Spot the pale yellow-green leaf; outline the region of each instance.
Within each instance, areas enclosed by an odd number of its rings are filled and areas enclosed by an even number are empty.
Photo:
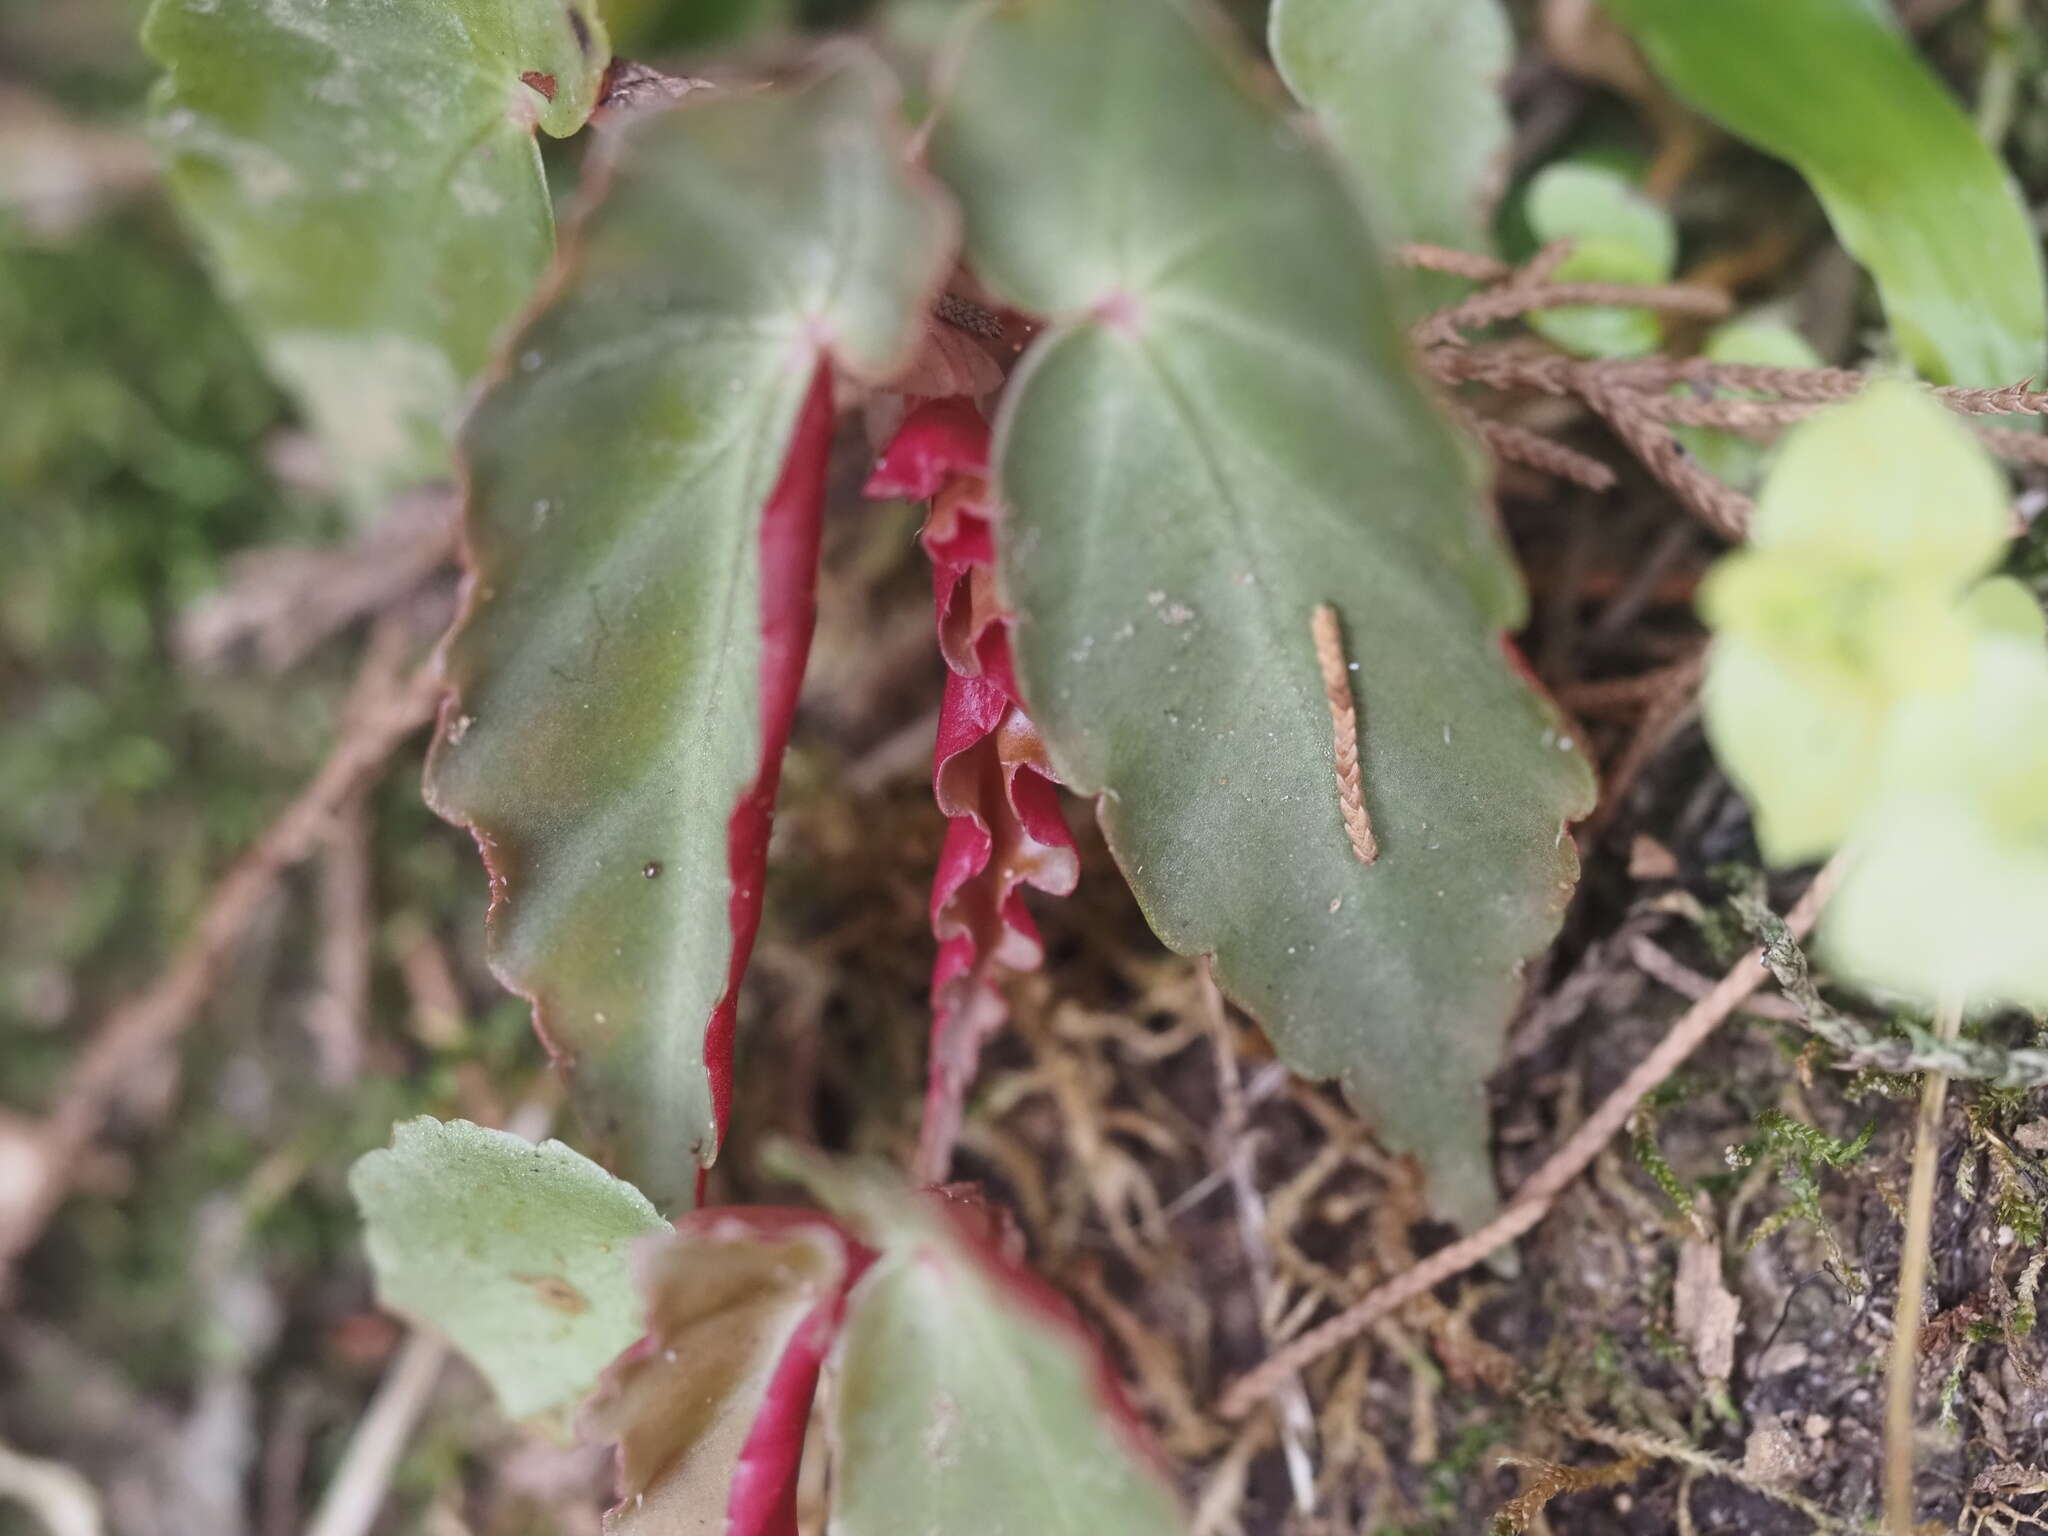
[[[1875,787],[1878,744],[1897,701],[1909,692],[1953,689],[1967,677],[1973,625],[1958,604],[1968,583],[1986,569],[2002,543],[2007,516],[2002,477],[1983,449],[1935,403],[1910,385],[1892,380],[1804,424],[1789,436],[1760,497],[1749,546],[1723,559],[1702,589],[1701,611],[1719,635],[1706,686],[1707,724],[1717,751],[1755,807],[1760,846],[1780,863],[1818,857],[1848,838]]]
[[[1999,554],[2009,526],[2002,477],[1986,451],[1923,392],[1893,381],[1817,418],[1794,433],[1766,484],[1749,549],[1727,557],[1706,583],[1701,608],[1718,633],[1706,687],[1706,724],[1718,754],[1753,804],[1762,851],[1776,862],[1802,861],[1847,849],[1847,874],[1821,929],[1822,952],[1851,980],[1927,1002],[1952,994],[1980,1003],[2048,1004],[2048,947],[2040,931],[2048,905],[2048,659],[2042,614],[2026,589],[2008,578],[1979,579]]]
[[[2004,475],[1969,430],[1923,392],[1902,380],[1874,384],[1844,406],[1822,413],[1789,434],[1777,466],[1761,494],[1749,542],[1754,551],[1807,543],[1823,547],[1834,560],[1950,591],[1981,572],[1996,558],[2006,539],[2009,519]]]
[[[2048,1007],[2048,724],[2048,655],[2039,643],[1993,633],[1975,644],[1968,682],[1957,689],[1911,697],[1895,712],[1884,748],[1883,784],[1852,844],[1852,863],[1823,928],[1824,958],[1861,982],[1926,999],[1959,994],[1974,1003]]]
[[[349,1186],[362,1212],[380,1302],[443,1334],[467,1355],[492,1385],[507,1416],[522,1417],[573,1403],[594,1383],[603,1367],[641,1333],[640,1303],[632,1282],[629,1255],[635,1240],[668,1227],[642,1193],[557,1140],[538,1143],[464,1121],[442,1122],[424,1116],[395,1126],[391,1148],[367,1152],[350,1171]]]

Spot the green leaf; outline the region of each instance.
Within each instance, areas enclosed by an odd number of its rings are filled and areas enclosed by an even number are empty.
[[[1312,1076],[1336,1076],[1392,1142],[1424,1157],[1440,1208],[1471,1222],[1492,1204],[1484,1093],[1522,961],[1552,935],[1577,870],[1563,824],[1591,804],[1588,768],[1501,645],[1524,605],[1470,456],[1414,378],[1371,242],[1340,175],[1235,75],[1169,0],[1041,0],[997,9],[968,43],[931,145],[935,163],[964,203],[975,270],[1006,299],[1053,320],[1007,391],[999,426],[1000,586],[1016,614],[1017,675],[1063,781],[1099,803],[1108,841],[1158,934],[1181,953],[1215,953],[1222,983],[1263,1021],[1285,1060]],[[1318,604],[1334,604],[1346,629],[1361,720],[1364,794],[1384,853],[1368,868],[1355,856],[1340,812],[1332,722],[1309,625]]]
[[[609,1156],[665,1206],[689,1200],[694,1166],[715,1156],[729,1087],[732,1009],[759,907],[767,819],[809,635],[817,518],[830,431],[827,355],[872,378],[905,360],[954,245],[950,215],[909,168],[877,66],[854,54],[799,93],[702,93],[629,123],[606,189],[570,242],[546,306],[526,324],[463,434],[472,597],[446,658],[455,692],[428,771],[435,809],[475,830],[493,876],[492,962],[502,981],[534,1003],[537,1026],[570,1066],[578,1107]]]
[[[171,187],[203,241],[225,291],[243,311],[273,370],[298,398],[345,486],[366,503],[399,486],[447,477],[449,422],[501,329],[527,299],[549,258],[552,218],[532,127],[571,134],[591,113],[609,55],[591,0],[155,0],[144,28],[144,43],[168,71],[155,97],[154,124],[169,153]]]
[[[789,24],[795,7],[791,0],[601,0],[600,8],[622,54],[636,59],[666,53],[728,47]]]
[[[1955,687],[1968,671],[1971,628],[1957,604],[1967,586],[1990,566],[2004,543],[2007,515],[2003,476],[1966,429],[1908,384],[1876,384],[1851,403],[1817,417],[1789,434],[1760,498],[1748,546],[1717,565],[1701,594],[1701,610],[1719,636],[1704,692],[1708,725],[1718,754],[1752,800],[1763,852],[1776,863],[1816,858],[1847,840],[1875,786],[1880,742],[1902,693]]]
[[[1893,331],[1916,368],[1938,381],[1987,386],[2013,382],[2040,372],[2047,333],[2040,247],[2025,205],[1996,156],[1981,142],[1967,117],[1916,55],[1886,7],[1848,0],[1602,0],[1607,9],[1641,44],[1657,71],[1689,102],[1741,137],[1796,166],[1817,192],[1842,243],[1873,274]]]
[[[1861,982],[1931,1000],[1954,994],[1976,1003],[2048,1008],[2048,944],[2042,943],[2042,914],[2048,911],[2048,660],[2037,633],[2031,640],[1981,634],[1973,646],[1967,680],[1953,689],[1912,694],[1900,701],[1881,749],[1882,780],[1852,843],[1849,868],[1822,928],[1822,953],[1829,962]]]
[[[1523,200],[1526,222],[1541,244],[1570,239],[1573,248],[1554,273],[1558,281],[1657,284],[1669,280],[1677,259],[1677,232],[1669,213],[1640,193],[1628,179],[1609,168],[1585,162],[1562,162],[1547,167],[1533,178]],[[1588,357],[1638,357],[1658,349],[1662,329],[1655,315],[1645,309],[1594,305],[1538,311],[1530,316],[1530,325],[1561,347]]]
[[[366,1239],[381,1303],[447,1336],[489,1380],[506,1415],[520,1419],[581,1398],[614,1356],[641,1335],[640,1303],[631,1279],[629,1251],[636,1239],[667,1227],[642,1193],[556,1140],[534,1145],[510,1133],[422,1117],[395,1126],[392,1147],[368,1152],[353,1166],[348,1183],[367,1224]]]
[[[1977,580],[1999,555],[2008,530],[2003,476],[1971,434],[1916,388],[1892,381],[1796,429],[1765,485],[1748,550],[1725,558],[1702,591],[1702,609],[1717,631],[1704,702],[1713,746],[1751,800],[1766,856],[1788,863],[1847,849],[1846,876],[1821,926],[1822,951],[1855,981],[1928,999],[1960,993],[1982,1003],[2048,1004],[2048,948],[2039,943],[2039,915],[2048,899],[2048,659],[2042,614],[2027,591],[2009,579]]]
[[[884,1172],[806,1161],[799,1175],[880,1254],[849,1300],[828,1421],[834,1458],[829,1536],[1097,1536],[1181,1536],[1187,1523],[1098,1346],[1059,1295],[997,1251],[986,1208],[933,1191],[912,1195]]]
[[[1499,0],[1436,0],[1424,6],[1405,0],[1274,0],[1268,25],[1271,56],[1292,93],[1318,117],[1372,217],[1374,230],[1387,245],[1421,241],[1479,253],[1491,250],[1490,214],[1499,190],[1512,134],[1501,86],[1513,58],[1514,34]],[[1455,293],[1455,278],[1420,283],[1422,307]]]

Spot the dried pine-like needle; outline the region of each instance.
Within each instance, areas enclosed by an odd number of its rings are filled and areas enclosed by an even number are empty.
[[[1639,1455],[1596,1467],[1572,1467],[1533,1457],[1503,1456],[1501,1464],[1521,1466],[1531,1475],[1524,1490],[1500,1509],[1489,1527],[1490,1536],[1523,1536],[1535,1516],[1556,1498],[1565,1494],[1615,1486],[1632,1480],[1646,1463]]]
[[[1379,849],[1365,802],[1360,761],[1357,712],[1338,614],[1330,604],[1321,604],[1313,611],[1311,629],[1333,726],[1339,808],[1350,844],[1361,863],[1371,865],[1378,859]]]

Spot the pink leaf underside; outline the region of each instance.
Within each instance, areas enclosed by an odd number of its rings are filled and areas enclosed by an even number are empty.
[[[989,427],[972,400],[957,396],[917,403],[887,446],[867,486],[868,496],[927,500],[931,505],[921,539],[932,565],[939,644],[949,669],[938,730],[934,764],[934,795],[949,823],[932,890],[931,924],[939,945],[932,976],[933,1031],[925,1133],[927,1154],[937,1142],[950,1148],[982,1043],[1004,1021],[1007,1011],[998,984],[1001,973],[1034,969],[1043,961],[1042,943],[1021,895],[1025,884],[1054,895],[1070,894],[1078,878],[1078,855],[1058,803],[1056,776],[1019,696],[1011,664],[1009,622],[994,590],[994,521],[998,512],[988,480]],[[941,1173],[928,1156],[919,1164],[933,1178]]]
[[[727,1208],[693,1213],[641,1250],[641,1286],[647,1301],[647,1334],[610,1367],[584,1413],[586,1434],[617,1442],[619,1504],[605,1519],[614,1536],[684,1536],[712,1530],[726,1536],[795,1536],[797,1482],[821,1365],[838,1337],[849,1290],[874,1257],[830,1218],[800,1210]]]

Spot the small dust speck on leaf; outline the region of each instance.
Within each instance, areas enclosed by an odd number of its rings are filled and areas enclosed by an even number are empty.
[[[530,1287],[538,1301],[551,1309],[569,1315],[579,1315],[590,1310],[590,1302],[580,1289],[564,1278],[554,1275],[516,1274],[513,1278]]]

